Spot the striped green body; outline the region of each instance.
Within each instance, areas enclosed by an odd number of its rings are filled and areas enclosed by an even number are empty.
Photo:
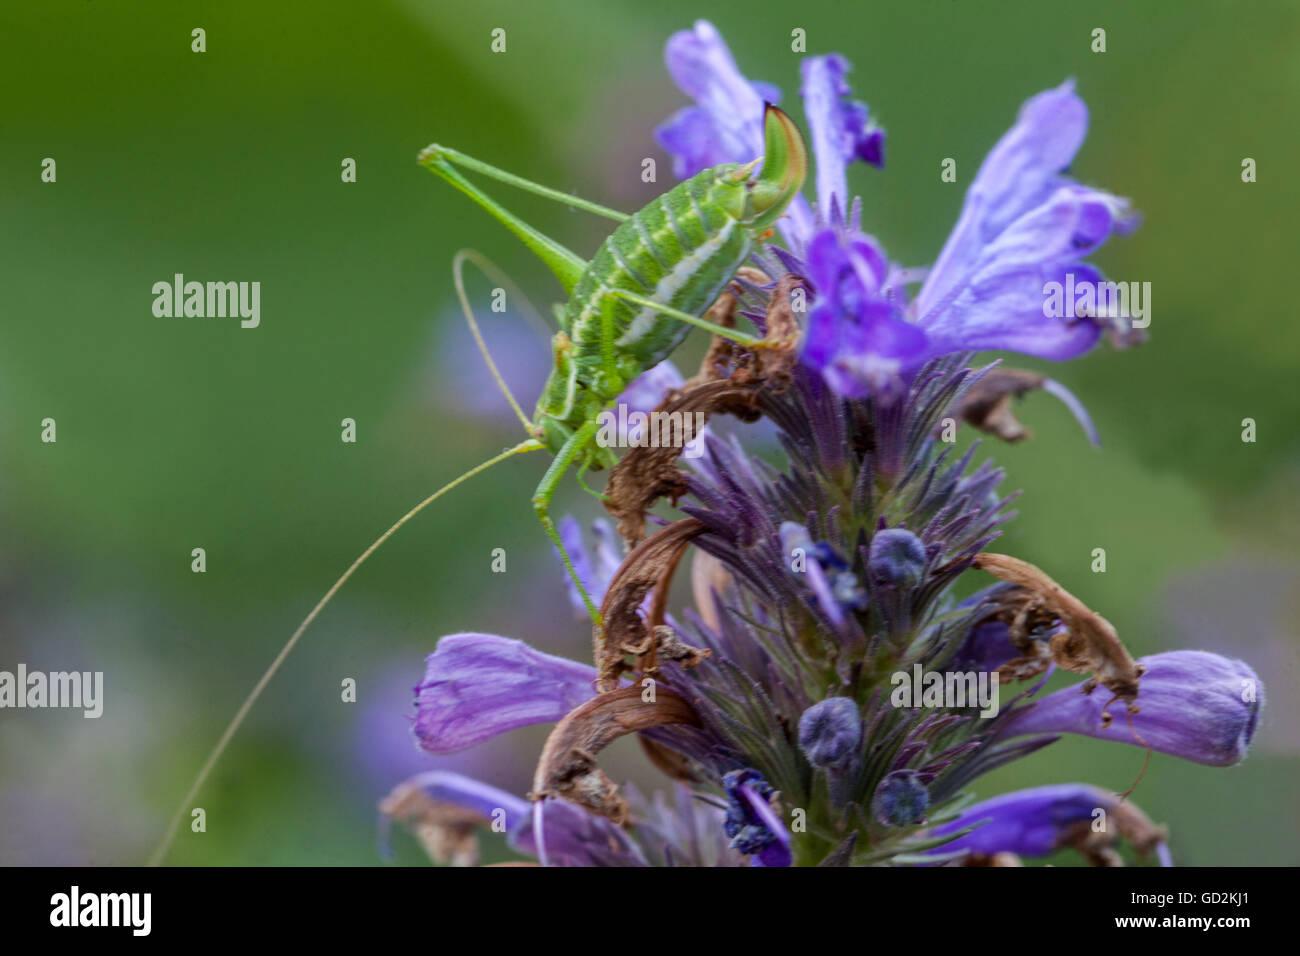
[[[732,164],[707,169],[660,196],[620,225],[602,244],[575,287],[563,311],[564,331],[556,337],[555,366],[537,405],[535,422],[554,451],[571,433],[611,403],[634,378],[665,359],[689,333],[690,326],[673,317],[608,294],[612,289],[624,290],[690,314],[700,314],[710,306],[754,250],[756,239],[746,181],[735,178],[739,167]]]

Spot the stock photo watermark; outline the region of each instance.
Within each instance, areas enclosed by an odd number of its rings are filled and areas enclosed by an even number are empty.
[[[183,273],[176,273],[171,283],[164,280],[154,283],[151,290],[154,296],[153,313],[156,317],[241,318],[241,328],[257,328],[260,324],[260,281],[206,281],[185,281]]]
[[[914,709],[919,708],[948,709],[978,707],[980,718],[991,718],[999,713],[999,674],[995,672],[974,671],[960,672],[925,671],[918,662],[910,671],[897,671],[891,677],[891,684],[894,688],[890,696],[891,704],[896,708]]]
[[[0,671],[0,709],[81,709],[85,718],[99,718],[103,712],[103,672],[29,671],[25,663],[19,663],[15,673],[7,670]]]
[[[1067,273],[1064,283],[1053,281],[1046,282],[1042,289],[1044,295],[1043,314],[1046,318],[1068,319],[1085,318],[1119,318],[1129,320],[1134,329],[1148,328],[1151,320],[1151,282],[1125,282],[1076,280],[1073,273]]]

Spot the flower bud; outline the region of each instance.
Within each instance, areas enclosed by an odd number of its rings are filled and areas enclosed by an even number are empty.
[[[872,812],[876,819],[884,825],[901,827],[917,825],[925,820],[929,805],[929,791],[921,781],[919,772],[912,770],[899,770],[886,775],[879,785],[872,801]]]
[[[858,709],[853,700],[845,697],[831,697],[806,709],[800,719],[798,742],[809,762],[822,769],[845,767],[856,757],[861,743],[862,727]]]
[[[928,563],[928,557],[921,541],[914,533],[902,528],[879,530],[871,539],[868,565],[871,582],[889,587],[909,588],[915,586],[920,580]]]

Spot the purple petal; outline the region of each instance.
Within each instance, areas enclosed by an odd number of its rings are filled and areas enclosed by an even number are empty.
[[[1157,751],[1211,766],[1229,766],[1244,760],[1264,703],[1264,687],[1255,672],[1244,662],[1201,651],[1184,650],[1157,654],[1138,660],[1147,668],[1139,683],[1138,712],[1132,716],[1133,728],[1129,728],[1122,704],[1113,705],[1113,722],[1104,729],[1101,714],[1111,695],[1101,686],[1087,696],[1075,688],[1062,689],[1010,713],[1000,732],[1007,736],[1065,732],[1141,746],[1143,740]]]
[[[615,405],[626,405],[629,411],[649,412],[655,410],[664,400],[670,391],[681,387],[684,383],[684,379],[671,360],[664,360],[640,375],[630,383],[616,401]]]
[[[409,782],[417,786],[431,799],[455,805],[471,811],[489,821],[498,810],[504,810],[507,831],[511,832],[526,824],[532,815],[528,802],[506,791],[458,773],[443,771],[428,771],[412,777]]]
[[[718,137],[713,119],[704,109],[696,106],[688,106],[680,109],[666,121],[655,129],[654,136],[657,143],[674,158],[673,172],[678,179],[686,179],[702,170],[726,163],[737,161],[729,158],[735,151],[733,145]]]
[[[643,866],[648,865],[640,850],[632,841],[625,830],[606,819],[561,799],[548,799],[536,803],[523,828],[511,833],[510,843],[515,849],[536,857],[545,866]]]
[[[818,206],[822,217],[829,217],[834,198],[840,210],[847,210],[849,203],[846,175],[847,164],[856,158],[879,166],[883,165],[884,132],[870,122],[867,105],[855,101],[847,102],[843,99],[851,93],[845,77],[850,65],[841,55],[807,57],[801,64],[802,92],[816,164]]]
[[[942,303],[917,320],[931,340],[933,354],[966,350],[1009,350],[1056,360],[1072,359],[1092,347],[1100,336],[1101,323],[1093,319],[1048,316],[1047,283],[1066,284],[1066,273],[1076,273],[1075,282],[1100,280],[1100,273],[1078,260],[1101,244],[1124,215],[1124,202],[1101,192],[1081,187],[1062,187],[1048,201],[1022,216],[975,257],[963,281]],[[925,308],[923,296],[918,299],[918,307]]]
[[[922,362],[927,354],[927,334],[904,319],[894,301],[887,296],[884,284],[890,272],[883,254],[869,237],[849,234],[841,228],[825,228],[812,237],[807,249],[807,272],[818,298],[809,313],[800,357],[803,364],[820,372],[832,389],[845,397],[858,398],[888,390],[901,374]]]
[[[1086,135],[1088,120],[1086,104],[1075,94],[1073,80],[1038,94],[1024,103],[1012,128],[989,153],[968,190],[960,219],[934,266],[918,298],[920,314],[925,314],[959,282],[982,248],[1028,210],[1041,203],[1060,181],[1059,173],[1071,163]]]
[[[1060,173],[1071,162],[1087,130],[1087,109],[1068,83],[1027,100],[1015,125],[987,157],[968,192],[961,218],[914,301],[918,324],[929,335],[932,355],[969,350],[1009,350],[1055,360],[1072,359],[1094,346],[1104,325],[1117,325],[1110,317],[1063,318],[1048,314],[1047,282],[1062,282],[1068,272],[1100,274],[1080,261],[1100,247],[1112,234],[1129,234],[1136,223],[1125,201],[1103,191],[1080,185]],[[1116,344],[1126,344],[1130,338],[1120,334]]]
[[[607,521],[598,518],[590,525],[594,543],[590,548],[586,545],[581,524],[572,515],[564,515],[557,524],[558,532],[576,573],[594,602],[600,604],[621,562],[612,527]],[[560,568],[559,574],[571,606],[580,617],[586,615],[586,606],[567,570],[563,570],[558,550],[552,548]]]
[[[741,74],[727,45],[712,24],[700,19],[692,30],[675,33],[668,41],[665,52],[666,67],[679,88],[699,104],[680,111],[655,133],[658,143],[674,155],[674,173],[680,178],[690,177],[706,168],[728,162],[748,162],[764,153],[762,122],[765,101],[779,102],[779,91],[772,87],[751,83]]]
[[[786,521],[780,525],[780,534],[785,560],[789,560],[796,549],[802,550],[805,558],[803,566],[806,578],[817,602],[834,626],[841,627],[844,623],[844,613],[822,568],[813,555],[814,544],[806,528],[796,522]]]
[[[793,861],[790,849],[791,836],[784,823],[771,807],[766,798],[759,794],[753,784],[745,783],[739,788],[740,794],[749,806],[752,812],[776,839],[753,856],[753,865],[768,867],[789,867]]]
[[[676,83],[698,105],[682,108],[654,132],[657,143],[674,157],[674,174],[679,178],[688,178],[707,168],[726,163],[746,163],[764,155],[764,102],[779,103],[781,91],[767,84],[748,80],[740,71],[724,40],[713,25],[700,19],[691,30],[678,32],[669,39],[665,51],[666,67]],[[782,230],[794,244],[801,244],[811,232],[814,219],[805,199],[797,195],[788,209]]]
[[[1099,788],[1080,784],[1063,784],[1016,791],[972,805],[955,820],[933,829],[936,836],[950,833],[987,820],[972,832],[943,845],[942,852],[964,849],[987,855],[1009,852],[1024,856],[1044,856],[1057,850],[1080,822],[1091,821],[1098,807],[1110,813],[1118,802],[1114,795]]]
[[[558,721],[572,709],[594,696],[594,667],[542,653],[520,641],[489,634],[465,633],[445,636],[427,659],[425,679],[415,688],[417,711],[413,731],[421,748],[432,753],[449,753],[462,750],[509,730],[528,725]]]
[[[1022,654],[1010,641],[1008,624],[995,619],[988,619],[973,627],[964,640],[948,666],[950,671],[992,672]]]

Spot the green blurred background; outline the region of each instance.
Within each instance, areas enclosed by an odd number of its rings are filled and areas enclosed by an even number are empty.
[[[1294,3],[874,3],[570,2],[160,3],[55,2],[5,5],[0,15],[0,309],[0,668],[104,670],[107,705],[99,721],[65,711],[0,711],[0,863],[140,863],[225,722],[281,643],[342,568],[392,520],[442,482],[517,439],[503,405],[457,323],[448,263],[462,245],[486,251],[545,308],[561,291],[500,226],[413,162],[418,149],[436,139],[540,181],[628,209],[669,187],[669,163],[650,138],[654,125],[685,102],[661,67],[664,40],[704,16],[724,31],[746,75],[781,85],[798,116],[792,28],[806,29],[810,54],[840,50],[854,63],[853,88],[890,132],[886,170],[854,169],[868,227],[907,265],[930,263],[956,219],[968,180],[1025,97],[1074,75],[1093,119],[1074,174],[1133,199],[1146,223],[1098,258],[1111,277],[1153,283],[1151,342],[1132,352],[1098,351],[1051,373],[1083,397],[1103,433],[1104,449],[1090,449],[1062,407],[1040,395],[1020,406],[1035,441],[992,450],[1024,494],[1003,548],[1037,563],[1110,618],[1136,654],[1196,646],[1247,659],[1266,680],[1270,701],[1250,759],[1226,771],[1157,756],[1134,799],[1171,828],[1181,863],[1300,863],[1300,709],[1297,704],[1300,338],[1294,303],[1300,98],[1300,8]],[[546,728],[517,732],[476,753],[435,760],[408,741],[409,693],[439,635],[468,629],[507,634],[579,658],[589,650],[527,501],[544,463],[528,456],[498,469],[420,517],[362,569],[305,637],[196,802],[207,811],[207,833],[180,832],[171,863],[377,863],[375,800],[420,768],[464,769],[522,794]],[[1070,739],[981,781],[980,793],[1075,779],[1124,790],[1143,762],[1139,749]],[[235,320],[154,318],[151,285],[180,271],[191,279],[261,281],[261,328],[242,331]],[[587,254],[608,228],[604,221],[496,188],[528,220]],[[547,362],[545,341],[517,316],[486,315],[491,339],[514,353],[511,375],[524,391]],[[614,748],[606,768],[654,785],[632,748]],[[558,507],[594,518],[599,506],[569,483]],[[660,183],[640,182],[643,156],[659,159]],[[958,185],[939,182],[941,158],[958,159]],[[397,836],[395,860],[421,860],[409,838]],[[488,573],[494,547],[507,548],[508,573]],[[1107,549],[1108,573],[1089,573],[1094,547]],[[1093,27],[1107,29],[1107,53],[1089,52]],[[358,422],[357,444],[339,441],[343,417]],[[40,442],[43,418],[57,419],[57,444]],[[357,183],[339,181],[343,157],[357,160]],[[340,702],[343,678],[358,680],[358,702]],[[57,160],[57,183],[40,182],[42,158]],[[206,548],[207,573],[190,572],[193,547]],[[1239,178],[1245,156],[1258,160],[1258,183]],[[207,53],[190,52],[192,28],[206,29]],[[488,48],[495,27],[508,31],[505,55]],[[1240,441],[1245,417],[1258,421],[1258,443]]]

